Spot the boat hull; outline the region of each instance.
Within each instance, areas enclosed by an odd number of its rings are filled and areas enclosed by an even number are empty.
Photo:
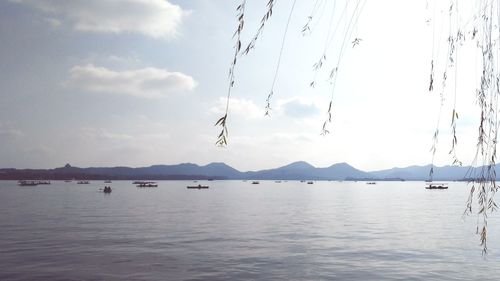
[[[207,189],[210,187],[208,186],[203,186],[199,185],[201,186],[187,186],[187,189]]]

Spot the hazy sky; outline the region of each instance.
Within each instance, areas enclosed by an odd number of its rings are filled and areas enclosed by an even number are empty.
[[[253,170],[277,167],[300,159],[320,167],[346,161],[358,169],[369,170],[430,163],[432,138],[438,120],[440,104],[440,78],[433,93],[427,92],[432,51],[442,64],[436,62],[437,78],[446,60],[447,14],[448,1],[436,1],[436,6],[428,6],[426,1],[400,0],[361,1],[363,10],[350,37],[338,72],[330,134],[325,137],[320,134],[331,94],[328,72],[336,62],[348,17],[342,17],[342,11],[354,11],[356,1],[322,1],[315,15],[311,34],[304,36],[300,33],[316,1],[297,0],[290,24],[273,98],[271,117],[263,117],[266,98],[271,86],[285,26],[293,1],[277,1],[273,15],[252,53],[239,59],[229,118],[229,144],[225,149],[214,146],[219,129],[213,124],[222,115],[228,83],[227,76],[234,43],[232,36],[237,26],[235,9],[239,0],[7,0],[0,3],[0,167],[51,168],[70,163],[75,166],[143,166],[189,162],[200,164],[222,161],[240,170]],[[457,87],[458,131],[458,157],[468,165],[474,156],[478,114],[474,95],[480,58],[471,41],[466,41],[459,54]],[[435,162],[440,165],[451,164],[449,126],[454,97],[447,92],[441,119],[441,135]],[[243,42],[247,43],[256,31],[268,0],[249,0],[247,4]],[[321,56],[326,47],[328,59],[323,71],[316,76],[316,88],[308,87],[315,76],[312,66]],[[353,38],[361,38],[360,44],[352,47]],[[330,22],[337,23],[338,30],[329,29]],[[468,13],[464,13],[462,21],[467,22]]]

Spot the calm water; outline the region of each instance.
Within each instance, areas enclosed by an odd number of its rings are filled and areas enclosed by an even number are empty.
[[[489,255],[483,259],[475,231],[476,217],[461,218],[468,189],[465,183],[451,183],[448,190],[425,190],[421,182],[381,182],[375,185],[345,182],[317,182],[313,185],[292,181],[279,183],[261,181],[260,186],[238,181],[212,181],[209,190],[186,190],[190,182],[172,181],[159,182],[159,188],[138,189],[128,181],[112,182],[113,192],[107,195],[97,191],[104,183],[95,181],[88,185],[59,182],[47,186],[19,187],[13,181],[0,181],[0,280],[479,280],[498,280],[500,275],[500,218],[495,214],[490,219]]]

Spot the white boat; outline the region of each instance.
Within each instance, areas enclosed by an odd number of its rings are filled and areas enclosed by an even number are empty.
[[[19,180],[18,183],[19,186],[36,186],[39,184],[35,181],[31,180]]]

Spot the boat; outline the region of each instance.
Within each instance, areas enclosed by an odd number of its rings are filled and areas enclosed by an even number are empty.
[[[313,184],[315,182],[311,181],[308,181],[307,184]]]
[[[110,186],[105,186],[103,189],[103,193],[104,193],[108,194],[112,192],[112,190]]]
[[[275,183],[281,183],[281,181],[280,180],[276,180]]]
[[[447,183],[434,183],[431,182],[427,183],[427,184],[425,188],[428,189],[448,189],[448,187]]]
[[[152,182],[144,181],[142,182],[136,186],[142,188],[151,187],[158,187],[158,184],[156,182]]]
[[[35,182],[39,185],[49,185],[52,183],[48,180],[39,180]]]
[[[187,186],[187,189],[207,189],[210,187],[208,186],[203,186],[200,184],[199,184],[195,186]]]
[[[89,184],[89,181],[85,180],[80,180],[76,183],[79,184]]]
[[[139,184],[148,183],[147,181],[139,180],[137,181],[133,181],[132,184],[137,184],[135,185]]]
[[[370,185],[374,185],[377,183],[375,182],[368,182],[366,184]]]
[[[18,182],[19,187],[20,186],[36,186],[39,184],[36,181],[20,180]]]
[[[258,181],[252,181],[252,184],[260,184],[260,182]]]
[[[112,181],[110,180],[105,180],[104,183],[112,183]]]

